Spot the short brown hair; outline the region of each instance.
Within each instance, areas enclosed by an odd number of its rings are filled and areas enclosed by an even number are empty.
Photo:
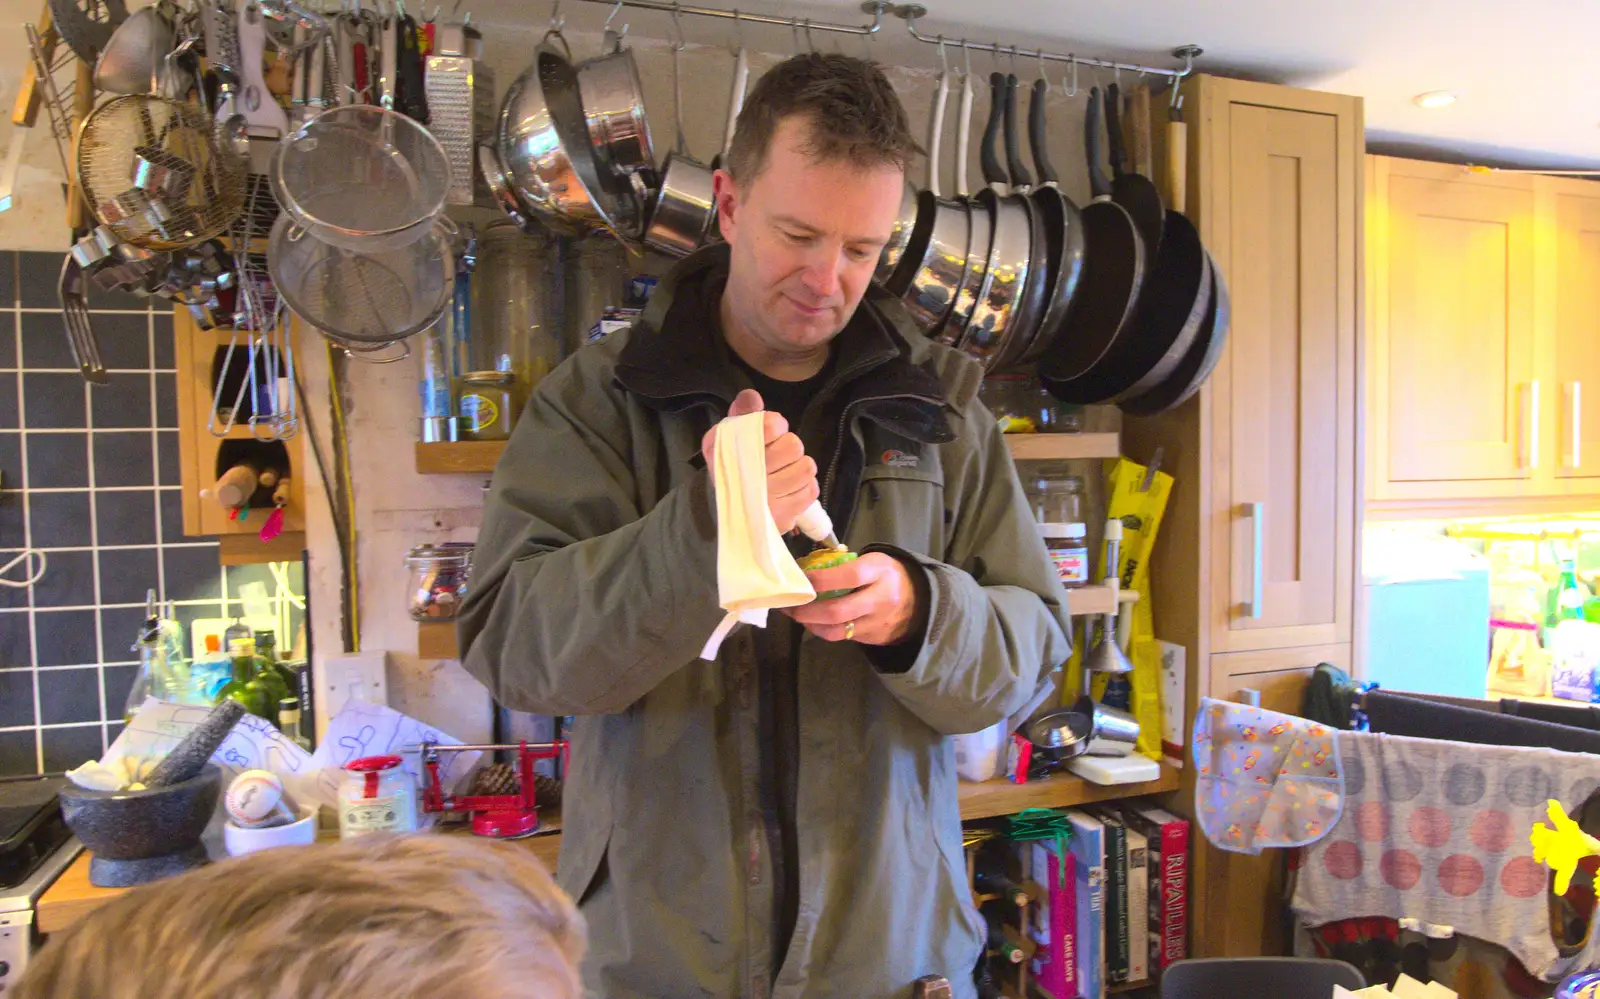
[[[581,915],[524,845],[485,842],[466,835],[418,834],[402,837],[378,834],[337,842],[259,852],[146,886],[114,899],[51,938],[24,973],[14,999],[425,999],[451,995],[483,999],[578,999],[582,993],[576,969],[586,945]]]
[[[816,160],[843,160],[860,167],[892,165],[904,170],[921,149],[911,133],[905,110],[877,63],[841,54],[812,53],[796,55],[773,67],[759,79],[741,110],[726,164],[734,179],[748,182],[761,172],[773,137],[781,121],[798,114],[809,120],[808,152]]]

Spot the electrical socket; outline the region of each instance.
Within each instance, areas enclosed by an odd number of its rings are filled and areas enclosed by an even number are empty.
[[[387,652],[380,649],[329,656],[324,660],[319,671],[317,694],[315,701],[317,729],[319,733],[326,730],[327,721],[337,715],[347,701],[354,699],[387,706],[387,684],[386,680]]]

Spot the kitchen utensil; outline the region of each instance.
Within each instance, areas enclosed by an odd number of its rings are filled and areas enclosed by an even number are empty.
[[[1016,121],[1018,80],[1015,74],[1007,74],[1005,82],[1005,99],[1003,107],[1003,131],[1008,173],[1011,193],[1026,194],[1032,189],[1032,178],[1025,165],[1020,152],[1018,126]]]
[[[1212,290],[1210,306],[1193,342],[1177,366],[1164,381],[1143,394],[1118,403],[1123,412],[1134,415],[1152,415],[1174,409],[1195,394],[1215,367],[1226,343],[1229,322],[1230,302],[1223,274],[1207,253],[1212,279]]]
[[[1124,134],[1121,124],[1120,108],[1121,98],[1117,83],[1108,85],[1105,106],[1110,165],[1112,169],[1112,199],[1128,211],[1140,233],[1148,262],[1157,260],[1164,232],[1165,213],[1159,193],[1150,178],[1128,171],[1124,149]]]
[[[1126,674],[1133,670],[1132,664],[1118,644],[1116,632],[1117,610],[1113,611],[1102,616],[1102,627],[1099,641],[1085,655],[1083,662],[1086,671],[1113,674]],[[1101,585],[1107,585],[1117,578],[1123,526],[1119,518],[1108,519],[1104,535],[1105,551],[1104,570],[1101,577]]]
[[[155,767],[145,779],[147,787],[156,788],[173,786],[192,779],[199,775],[212,755],[232,731],[233,727],[245,714],[244,706],[235,700],[225,699],[214,706],[202,721],[191,730]]]
[[[244,117],[250,134],[276,139],[288,134],[290,130],[287,114],[276,102],[266,85],[264,60],[266,40],[266,26],[260,5],[254,0],[238,0],[236,34],[239,62],[235,68],[239,79],[239,88],[236,97],[236,112]]]
[[[991,199],[967,198],[970,223],[969,240],[965,251],[963,273],[958,283],[954,305],[950,314],[938,330],[931,333],[934,339],[949,346],[960,346],[965,336],[985,289],[985,285],[993,260],[996,225],[995,202]]]
[[[48,0],[52,19],[60,38],[82,60],[91,67],[95,64],[98,54],[106,48],[116,26],[124,22],[128,16],[125,0]]]
[[[873,278],[888,289],[889,279],[894,276],[909,244],[916,225],[920,201],[917,190],[908,183],[902,187],[902,201],[889,237],[880,256]]]
[[[919,195],[919,221],[925,214],[930,220],[926,233],[913,235],[908,255],[921,257],[907,289],[901,297],[912,320],[925,332],[937,330],[954,307],[960,284],[966,273],[966,251],[971,239],[971,206],[964,200],[940,199],[928,191]],[[923,248],[919,256],[916,252],[919,245]]]
[[[273,191],[284,212],[313,238],[346,249],[365,252],[399,248],[428,236],[450,188],[450,166],[443,147],[428,129],[408,116],[368,104],[331,108],[286,137],[276,148],[270,170]]]
[[[97,221],[111,228],[121,241],[142,249],[169,251],[198,243],[225,233],[243,208],[246,180],[246,162],[216,147],[211,120],[197,107],[145,94],[116,97],[97,108],[85,121],[78,140],[75,174]]]
[[[1003,117],[1005,100],[1005,78],[998,71],[990,74],[991,96],[990,112],[980,148],[980,163],[985,182],[994,193],[1003,195],[1009,193],[1004,179],[1005,172],[1000,163],[997,145]]]
[[[667,155],[656,194],[648,214],[648,222],[643,235],[644,242],[651,247],[676,257],[685,256],[702,246],[708,240],[714,215],[713,171],[690,158],[673,152]]]
[[[422,811],[426,813],[465,813],[470,815],[472,831],[477,835],[498,838],[518,838],[535,832],[539,827],[535,765],[539,760],[562,758],[563,764],[570,745],[564,739],[551,742],[454,746],[426,743],[405,749],[419,751],[424,764],[425,775],[421,795]],[[517,753],[518,781],[516,792],[507,794],[471,795],[452,794],[444,787],[440,777],[440,753],[463,752],[491,752],[508,751]]]
[[[619,226],[633,222],[631,204],[603,189],[595,164],[593,150],[579,97],[578,78],[562,38],[555,33],[538,47],[532,64],[507,88],[498,123],[497,148],[511,188],[523,205],[561,232],[604,230],[619,235]],[[562,42],[559,50],[549,38]]]
[[[201,836],[212,815],[221,790],[221,771],[215,764],[206,763],[198,775],[180,783],[134,791],[93,791],[67,784],[58,792],[65,822],[92,853],[89,869],[89,882],[98,887],[130,887],[188,871],[208,863]]]
[[[81,157],[84,145],[89,136],[85,125],[93,113],[95,97],[92,80],[92,64],[81,61],[75,68],[75,79],[71,120],[73,129],[75,158]],[[69,231],[75,237],[85,229],[86,213],[84,182],[81,168],[69,171],[66,198],[66,214]]]
[[[75,137],[72,106],[57,86],[50,55],[47,51],[45,38],[31,22],[25,26],[38,97],[38,104],[45,109],[56,149],[63,169],[63,175],[70,183],[73,172],[70,151]]]
[[[1022,195],[997,196],[991,189],[978,192],[977,199],[994,217],[994,236],[985,273],[971,320],[959,347],[989,369],[1012,349],[1008,341],[1017,336],[1030,318],[1030,309],[1037,305],[1028,299],[1038,282],[1029,283],[1033,268],[1034,209],[1032,202]]]
[[[199,0],[201,21],[205,50],[211,69],[217,76],[217,91],[215,97],[215,116],[218,123],[227,123],[230,129],[244,130],[249,126],[238,108],[238,92],[241,78],[239,68],[241,61],[238,33],[238,13],[235,8],[235,0]]]
[[[939,159],[944,120],[946,113],[949,91],[949,75],[947,66],[942,66],[937,79],[935,93],[930,112],[928,147],[926,151],[926,189],[936,197],[941,196]],[[943,61],[944,48],[941,42],[939,51]]]
[[[436,218],[425,237],[399,246],[380,245],[369,251],[359,251],[328,243],[296,230],[287,215],[275,224],[268,246],[269,269],[278,293],[295,313],[333,339],[358,345],[381,346],[400,341],[434,324],[451,304],[454,282],[454,262],[450,244],[455,228],[443,215]]]
[[[1037,746],[1056,751],[1062,759],[1069,759],[1085,752],[1092,736],[1094,723],[1092,713],[1078,710],[1082,705],[1081,700],[1074,708],[1055,711],[1036,719],[1027,726],[1027,738]]]
[[[746,92],[749,71],[748,60],[745,50],[741,44],[736,53],[728,115],[725,126],[721,155],[724,167],[731,148],[731,144],[736,130],[738,117],[742,110]]]
[[[1089,713],[1092,721],[1091,734],[1084,752],[1087,756],[1112,757],[1126,756],[1134,752],[1140,729],[1138,721],[1128,712],[1110,707],[1083,696],[1075,705],[1074,710]]]
[[[528,233],[534,231],[534,224],[510,188],[508,179],[496,148],[491,145],[485,144],[478,147],[478,171],[487,186],[496,205],[521,228]]]
[[[85,381],[96,384],[105,384],[109,382],[89,316],[82,267],[69,252],[64,258],[58,285],[58,294],[69,344],[76,364]]]
[[[957,145],[954,169],[956,194],[965,196],[970,190],[968,183],[968,164],[967,159],[970,147],[971,117],[975,92],[972,83],[972,74],[968,50],[963,45],[963,55],[966,60],[962,78],[962,90],[958,108],[957,129]]]
[[[1039,332],[1039,320],[1044,310],[1047,289],[1049,242],[1045,229],[1043,213],[1029,194],[1011,194],[1011,198],[1021,202],[1027,210],[1031,229],[1028,269],[1019,289],[1011,322],[1012,329],[1000,351],[990,364],[990,369],[998,371],[1015,368],[1031,350]]]
[[[1125,326],[1130,324],[1146,265],[1143,242],[1128,212],[1110,198],[1110,183],[1099,168],[1100,129],[1098,88],[1093,88],[1085,112],[1085,143],[1090,179],[1095,200],[1079,209],[1085,232],[1085,257],[1080,282],[1059,334],[1038,362],[1040,379],[1053,393],[1058,383],[1081,375],[1096,363]]]
[[[493,75],[489,67],[481,62],[482,38],[477,29],[469,24],[440,24],[436,32],[436,50],[427,57],[425,81],[430,118],[429,129],[442,146],[449,164],[451,182],[446,195],[446,203],[454,205],[473,204],[478,171],[474,168],[473,156],[478,144],[492,138],[495,112]]]
[[[157,79],[165,68],[175,42],[172,25],[165,17],[160,5],[138,9],[114,30],[95,64],[94,82],[98,90],[117,94],[158,93]]]
[[[615,193],[630,192],[632,175],[655,166],[654,152],[643,100],[643,89],[633,51],[622,47],[622,36],[608,29],[604,37],[603,54],[577,66],[577,77],[580,102],[598,176],[602,186]]]
[[[417,22],[408,14],[403,14],[399,17],[397,30],[399,50],[396,59],[396,67],[398,92],[395,109],[421,124],[429,124],[430,112],[423,78],[424,68],[417,38]]]
[[[1048,82],[1042,78],[1034,84],[1029,119],[1030,145],[1041,183],[1030,193],[1040,216],[1047,245],[1044,302],[1035,338],[1018,363],[1030,366],[1048,352],[1069,310],[1082,274],[1086,249],[1084,224],[1078,208],[1059,188],[1057,176],[1048,158],[1045,104],[1048,94]]]

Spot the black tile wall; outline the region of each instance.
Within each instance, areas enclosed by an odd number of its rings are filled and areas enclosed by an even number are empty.
[[[238,587],[249,581],[268,582],[275,612],[288,606],[270,573],[256,567],[222,571],[214,539],[183,536],[172,313],[133,296],[90,294],[92,321],[110,377],[109,385],[86,387],[67,348],[55,292],[61,254],[0,252],[0,564],[25,547],[41,549],[49,560],[45,576],[29,589],[0,587],[0,776],[59,771],[99,756],[121,730],[127,697],[138,670],[131,647],[143,621],[146,590],[154,588],[162,600],[172,600],[180,623],[226,616],[225,608],[238,608]],[[291,593],[303,594],[301,566],[290,565]],[[297,610],[290,617],[290,634],[301,619]]]

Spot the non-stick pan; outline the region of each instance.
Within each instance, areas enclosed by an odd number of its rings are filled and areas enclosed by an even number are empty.
[[[1099,362],[1082,375],[1050,387],[1064,401],[1084,404],[1135,398],[1155,388],[1171,375],[1186,355],[1209,311],[1213,273],[1196,227],[1179,211],[1166,211],[1161,246],[1147,274],[1133,319],[1130,335],[1119,336]],[[1113,146],[1121,147],[1116,128],[1111,128]]]
[[[1049,350],[1069,310],[1083,270],[1085,250],[1084,224],[1077,206],[1059,189],[1057,176],[1048,158],[1046,146],[1045,103],[1048,96],[1048,82],[1042,78],[1034,84],[1029,117],[1029,140],[1040,183],[1031,194],[1042,221],[1046,244],[1045,298],[1036,336],[1021,360],[1022,365],[1035,362]]]
[[[1086,250],[1081,278],[1060,331],[1039,362],[1039,375],[1048,390],[1054,382],[1066,381],[1084,373],[1100,359],[1130,320],[1138,299],[1145,268],[1144,244],[1128,211],[1110,199],[1110,182],[1099,167],[1099,91],[1093,88],[1085,112],[1085,142],[1091,187],[1096,199],[1081,208]]]
[[[1165,210],[1158,190],[1149,178],[1131,170],[1125,156],[1120,110],[1121,98],[1117,84],[1111,83],[1107,89],[1105,110],[1109,149],[1109,159],[1113,174],[1112,199],[1128,210],[1143,238],[1148,261],[1157,259],[1165,225]]]
[[[1212,273],[1212,296],[1207,315],[1187,353],[1167,379],[1148,392],[1119,403],[1119,407],[1125,413],[1142,416],[1154,415],[1176,408],[1196,393],[1217,364],[1226,342],[1230,315],[1230,304],[1226,283],[1220,271],[1207,254]]]

